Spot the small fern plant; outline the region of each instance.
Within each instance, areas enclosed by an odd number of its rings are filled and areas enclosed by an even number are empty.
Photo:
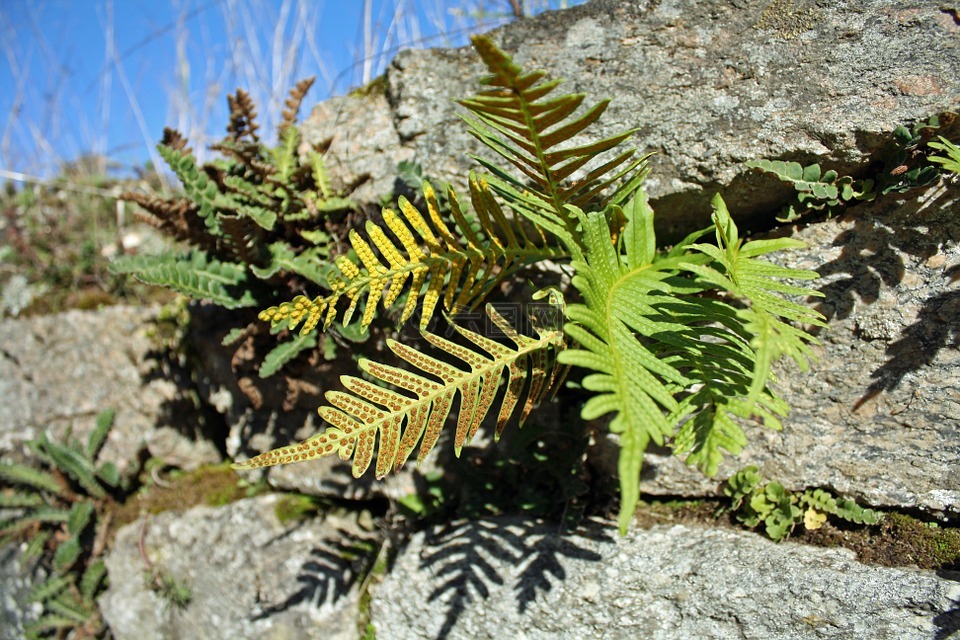
[[[497,438],[516,414],[521,424],[539,402],[559,388],[569,367],[592,396],[582,407],[583,420],[609,419],[609,429],[619,436],[620,528],[626,530],[638,502],[642,457],[649,442],[666,445],[707,474],[716,474],[725,451],[736,455],[747,442],[742,425],[756,423],[778,430],[788,407],[771,387],[773,362],[785,355],[806,370],[815,341],[804,327],[823,324],[822,316],[794,300],[818,292],[789,282],[817,278],[814,272],[780,267],[763,256],[805,246],[790,238],[744,241],[720,196],[713,198],[712,225],[670,248],[659,248],[654,231],[654,215],[642,186],[648,158],[622,145],[635,133],[629,130],[592,142],[580,135],[604,113],[608,100],[581,111],[583,94],[555,95],[558,83],[539,71],[526,72],[483,36],[473,42],[489,72],[478,95],[463,101],[469,131],[506,162],[511,171],[485,157],[475,157],[485,172],[470,174],[469,211],[449,189],[444,210],[429,182],[423,188],[426,213],[401,198],[398,212],[385,208],[382,225],[371,222],[349,234],[357,258],[337,257],[329,291],[313,298],[302,296],[263,311],[260,317],[273,325],[308,333],[361,310],[364,327],[384,308],[402,304],[402,322],[419,310],[423,351],[393,340],[386,342],[400,366],[361,358],[358,364],[365,377],[343,376],[343,391],[329,391],[320,412],[327,429],[300,443],[270,451],[234,466],[249,469],[339,455],[359,478],[374,462],[378,478],[402,466],[415,451],[419,462],[434,448],[451,414],[456,417],[452,443],[457,453],[476,434],[491,408],[498,405],[492,427]],[[499,284],[530,264],[559,262],[556,285],[537,291],[531,300],[556,311],[532,322],[529,333],[513,327],[491,302]],[[458,313],[482,305],[501,341],[458,325]],[[440,307],[454,329],[446,338],[429,329]],[[565,290],[563,272],[574,274]]]
[[[793,199],[785,205],[778,221],[791,223],[804,216],[822,214],[832,215],[844,207],[892,193],[902,193],[912,189],[931,186],[941,179],[958,173],[960,150],[943,134],[933,140],[934,133],[939,132],[949,136],[960,137],[960,122],[954,112],[945,112],[909,127],[900,125],[893,131],[878,170],[868,177],[841,176],[834,169],[823,171],[819,164],[803,165],[798,162],[760,159],[745,163],[747,167],[769,173],[794,186],[795,194]],[[933,155],[937,151],[944,151],[946,156]]]
[[[121,257],[110,265],[114,273],[131,274],[144,283],[166,287],[194,299],[209,301],[226,309],[261,308],[285,295],[315,287],[327,287],[328,258],[355,203],[334,194],[330,186],[321,149],[312,148],[300,154],[301,137],[295,124],[301,103],[314,81],[307,78],[291,90],[278,131],[278,143],[273,147],[259,137],[256,108],[243,89],[228,97],[230,116],[226,137],[212,148],[224,157],[199,167],[186,139],[176,130],[166,129],[157,150],[183,185],[183,195],[167,198],[129,191],[122,197],[142,207],[145,220],[176,241],[187,243],[189,251]],[[302,335],[278,344],[263,360],[258,373],[267,378],[302,351],[316,347],[315,335]],[[228,333],[223,343],[231,344],[257,330],[243,325]]]
[[[822,489],[809,489],[802,492],[791,492],[775,481],[764,482],[756,466],[749,466],[742,469],[729,478],[723,492],[731,499],[730,509],[738,521],[751,528],[755,528],[762,524],[768,536],[778,542],[790,536],[797,525],[801,524],[808,530],[817,530],[826,522],[828,514],[852,523],[872,525],[878,523],[882,516],[879,512],[859,506],[855,501],[843,497],[837,498]]]

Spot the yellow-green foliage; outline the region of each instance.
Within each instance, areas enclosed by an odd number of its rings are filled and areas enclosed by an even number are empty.
[[[569,142],[596,122],[608,105],[605,100],[579,113],[583,94],[555,95],[559,81],[545,81],[543,71],[525,72],[484,36],[473,41],[490,74],[482,79],[483,90],[464,102],[470,132],[511,165],[514,174],[483,158],[476,158],[489,175],[471,177],[471,202],[478,231],[451,191],[449,215],[444,215],[428,183],[424,190],[428,216],[402,200],[399,214],[384,212],[385,228],[372,223],[350,237],[358,259],[338,258],[339,277],[331,279],[332,293],[310,299],[305,296],[262,312],[263,320],[307,332],[338,317],[337,301],[346,296],[348,319],[366,295],[362,323],[369,324],[381,299],[387,307],[408,293],[401,317],[407,319],[421,299],[421,327],[426,326],[441,298],[450,312],[486,301],[506,273],[533,261],[554,260],[573,273],[572,287],[562,293],[563,279],[533,296],[548,296],[565,325],[537,327],[538,338],[522,335],[488,305],[488,314],[510,346],[452,323],[460,343],[421,329],[429,354],[391,340],[388,345],[406,369],[363,359],[359,366],[373,381],[344,375],[345,392],[328,391],[320,414],[329,427],[304,442],[261,454],[237,467],[254,468],[334,455],[353,460],[354,476],[367,470],[377,449],[376,476],[400,467],[419,446],[418,462],[433,448],[456,401],[459,406],[454,443],[456,453],[478,428],[498,395],[502,398],[495,431],[500,434],[525,393],[520,422],[562,377],[560,364],[583,371],[582,387],[594,395],[582,407],[583,420],[607,417],[620,442],[621,528],[626,530],[638,501],[642,456],[649,441],[667,445],[708,474],[715,474],[724,451],[737,454],[747,442],[741,424],[756,421],[776,430],[788,408],[770,386],[772,363],[787,355],[805,370],[815,341],[803,328],[824,323],[820,314],[792,300],[820,294],[787,281],[814,279],[814,272],[780,267],[763,256],[804,246],[792,238],[744,242],[721,197],[714,198],[712,224],[668,250],[657,247],[652,212],[641,184],[647,170],[646,157],[621,146],[634,133],[628,130],[585,145]]]
[[[845,498],[836,498],[823,489],[811,489],[801,492],[792,492],[775,482],[763,482],[757,467],[749,465],[730,477],[724,492],[732,501],[730,509],[739,521],[753,529],[763,523],[767,535],[777,542],[790,536],[797,525],[801,524],[810,531],[820,528],[830,515],[859,524],[876,524],[883,515],[868,508],[862,508],[853,501]]]
[[[403,196],[399,200],[400,215],[388,207],[383,210],[384,223],[400,246],[387,235],[382,227],[368,220],[366,224],[366,237],[355,230],[350,231],[349,238],[357,259],[339,255],[335,263],[340,275],[330,278],[332,293],[312,299],[303,296],[261,312],[260,319],[292,329],[302,324],[301,335],[311,333],[322,321],[324,330],[337,318],[337,302],[345,297],[350,303],[342,314],[342,323],[348,324],[365,294],[361,325],[364,329],[374,320],[381,299],[385,310],[391,308],[403,294],[407,295],[399,322],[406,322],[414,312],[418,301],[422,301],[421,328],[426,327],[440,301],[447,310],[454,313],[470,307],[499,283],[532,260],[540,260],[563,255],[548,246],[543,235],[531,239],[523,227],[508,219],[482,179],[471,177],[471,200],[483,233],[475,232],[462,212],[454,192],[448,192],[454,226],[444,222],[434,188],[424,180],[422,189],[428,210],[427,218]]]
[[[458,395],[460,399],[454,447],[457,453],[476,433],[495,400],[501,380],[506,373],[506,384],[497,420],[497,436],[501,432],[517,406],[521,406],[521,423],[534,407],[552,388],[558,376],[552,355],[563,347],[562,333],[556,328],[539,330],[537,339],[517,333],[491,306],[486,310],[494,324],[516,345],[512,348],[456,325],[455,330],[475,346],[468,348],[424,330],[420,334],[440,352],[450,354],[468,364],[465,370],[392,340],[388,341],[389,349],[414,369],[426,375],[364,359],[359,362],[360,368],[381,384],[346,375],[341,380],[350,393],[328,392],[326,397],[332,406],[320,408],[320,415],[331,427],[299,444],[269,451],[234,466],[239,469],[250,469],[338,455],[343,460],[353,459],[353,473],[358,478],[370,466],[379,436],[376,476],[381,479],[390,471],[400,468],[419,445],[418,463],[422,461],[434,446]],[[394,392],[390,387],[398,388],[406,393]],[[526,401],[520,405],[526,390]]]

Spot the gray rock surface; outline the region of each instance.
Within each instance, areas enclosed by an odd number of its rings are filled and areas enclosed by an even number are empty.
[[[280,496],[270,495],[236,502],[220,508],[199,507],[180,513],[171,511],[149,519],[145,535],[142,520],[121,529],[106,559],[111,584],[99,601],[103,615],[117,640],[185,640],[248,639],[293,640],[317,638],[342,640],[358,638],[357,580],[359,573],[356,557],[365,557],[353,543],[372,538],[350,519],[330,517],[296,524],[280,524],[274,511]],[[143,549],[155,569],[190,587],[193,598],[183,610],[173,607],[147,586],[145,575],[147,568],[139,548],[143,534]]]
[[[493,33],[495,40],[527,68],[543,68],[553,77],[569,79],[560,89],[588,93],[592,102],[609,96],[614,100],[591,137],[638,127],[637,146],[656,153],[648,186],[664,230],[675,233],[704,225],[713,193],[722,190],[732,211],[743,219],[765,217],[778,207],[786,191],[772,180],[743,171],[743,161],[759,158],[819,161],[845,172],[864,167],[897,125],[960,105],[960,25],[955,8],[930,0],[851,0],[829,3],[800,0],[727,2],[723,0],[666,0],[659,2],[627,0],[595,0],[578,7],[516,22]],[[354,194],[360,201],[377,202],[396,177],[396,163],[414,156],[427,174],[461,186],[474,163],[466,155],[481,149],[457,117],[462,111],[453,101],[473,94],[482,68],[471,48],[401,52],[387,71],[385,94],[377,88],[319,105],[306,124],[307,140],[330,144],[329,159],[335,183],[343,189],[367,179]]]
[[[814,269],[822,275],[816,286],[826,297],[811,301],[827,316],[830,325],[817,335],[822,344],[816,351],[820,359],[806,375],[788,362],[780,367],[778,388],[791,407],[783,432],[749,429],[750,444],[739,458],[728,458],[718,475],[722,480],[746,464],[758,464],[763,475],[793,488],[826,487],[869,504],[890,507],[915,507],[956,517],[960,514],[960,327],[960,193],[938,189],[907,201],[895,198],[855,208],[838,218],[796,229],[793,235],[809,243],[808,250],[782,254],[778,260],[787,266]],[[706,478],[668,454],[648,454],[642,491],[664,495],[709,495],[717,491],[717,479]],[[615,458],[607,458],[606,469],[615,472]]]
[[[614,639],[674,640],[687,638],[789,640],[836,638],[840,640],[913,640],[950,637],[960,629],[960,574],[941,575],[928,571],[886,568],[858,563],[851,552],[807,547],[790,543],[775,544],[755,534],[675,525],[632,531],[622,539],[610,528],[587,535],[558,536],[555,528],[505,519],[462,524],[447,532],[417,534],[401,552],[388,578],[375,589],[370,609],[378,640],[397,640],[433,638]]]
[[[147,447],[151,454],[186,467],[219,460],[217,449],[190,431],[196,426],[186,423],[181,391],[173,380],[165,379],[153,351],[157,348],[149,335],[158,310],[116,306],[97,311],[74,311],[43,317],[0,321],[0,454],[23,455],[25,443],[45,431],[53,437],[61,437],[69,428],[76,437],[85,438],[95,425],[97,414],[110,407],[116,411],[114,426],[101,454],[101,461],[113,461],[123,473],[137,466],[138,453]]]

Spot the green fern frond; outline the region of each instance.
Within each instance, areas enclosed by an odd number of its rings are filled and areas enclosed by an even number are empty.
[[[288,362],[292,360],[303,351],[313,349],[317,344],[316,336],[311,334],[299,334],[289,341],[280,343],[269,352],[264,358],[259,370],[259,377],[264,378],[272,376],[278,371]]]
[[[428,211],[428,218],[402,196],[399,200],[399,214],[390,209],[383,210],[384,223],[400,246],[387,235],[382,227],[368,220],[365,237],[354,229],[350,233],[350,241],[358,257],[356,261],[342,255],[334,261],[340,276],[331,278],[331,294],[310,299],[304,296],[260,312],[260,318],[276,326],[282,324],[291,330],[302,324],[301,334],[311,333],[322,321],[324,330],[337,318],[337,303],[344,297],[350,302],[341,316],[343,324],[349,323],[364,297],[361,325],[364,329],[373,321],[379,302],[388,309],[406,292],[407,298],[401,313],[400,324],[409,319],[420,301],[422,309],[420,327],[426,327],[440,301],[450,313],[471,307],[499,283],[529,262],[559,256],[561,252],[543,244],[543,238],[531,238],[523,228],[508,219],[492,197],[485,182],[475,177],[471,182],[472,201],[484,235],[476,233],[464,215],[453,191],[448,192],[454,226],[452,231],[442,217],[436,195],[429,183],[424,182],[423,189]]]
[[[943,170],[952,172],[955,174],[960,174],[960,147],[950,141],[942,136],[938,136],[938,141],[930,141],[927,146],[933,149],[944,152],[946,156],[932,155],[927,158],[931,161],[940,164]]]
[[[668,336],[685,331],[685,326],[670,320],[656,309],[670,289],[667,279],[677,272],[678,258],[655,260],[652,254],[637,251],[648,244],[643,231],[628,229],[632,225],[642,226],[643,213],[637,212],[628,224],[627,235],[634,238],[624,258],[611,243],[607,219],[602,213],[589,213],[581,216],[587,260],[572,262],[577,273],[572,282],[583,297],[583,304],[570,304],[565,311],[568,319],[564,332],[581,347],[567,349],[558,356],[563,364],[582,367],[593,372],[583,379],[583,387],[595,393],[582,408],[582,417],[588,421],[613,412],[610,430],[620,435],[621,449],[618,468],[621,484],[621,528],[625,529],[639,498],[639,478],[643,454],[650,439],[661,445],[673,431],[673,422],[667,417],[681,412],[681,405],[674,396],[691,383],[690,379],[637,336]],[[646,206],[642,192],[637,194],[637,203],[631,208],[643,210]]]
[[[768,172],[793,185],[796,193],[794,202],[786,206],[782,216],[778,220],[782,222],[792,222],[808,211],[831,211],[839,205],[859,200],[871,200],[876,196],[873,180],[855,180],[850,176],[841,176],[834,170],[822,171],[820,165],[815,163],[805,167],[796,162],[761,160],[745,162],[746,166]]]
[[[244,290],[238,299],[228,289],[245,284],[246,272],[242,265],[229,263],[210,258],[203,251],[194,251],[185,255],[164,254],[152,256],[129,256],[120,258],[110,264],[110,270],[114,273],[129,273],[142,282],[153,285],[164,286],[193,298],[209,300],[228,309],[233,309],[251,306],[256,303],[250,290]]]
[[[694,242],[698,233],[667,254],[657,253],[652,214],[642,188],[625,210],[613,209],[627,221],[615,245],[611,240],[608,217],[598,213],[580,214],[586,260],[574,260],[574,283],[584,300],[567,308],[566,334],[580,345],[559,355],[561,362],[591,370],[582,385],[596,394],[582,408],[584,420],[613,413],[610,430],[620,435],[621,527],[626,528],[639,496],[639,479],[643,453],[651,440],[660,445],[673,435],[675,452],[709,475],[716,473],[724,451],[737,454],[747,442],[739,422],[758,415],[768,427],[778,429],[787,405],[768,388],[771,363],[782,354],[791,355],[806,369],[813,338],[787,321],[817,325],[823,323],[821,316],[783,296],[818,295],[811,290],[786,284],[781,280],[817,277],[811,272],[785,268],[757,259],[758,255],[803,245],[790,239],[743,242],[721,199],[715,199],[714,229],[718,246]]]
[[[549,392],[557,378],[556,369],[550,366],[555,354],[563,348],[562,332],[555,329],[537,329],[538,337],[534,338],[519,333],[489,304],[486,312],[497,328],[516,345],[512,348],[454,324],[457,332],[475,346],[468,348],[426,331],[420,331],[423,338],[440,351],[465,362],[468,368],[458,367],[392,340],[387,343],[393,352],[422,374],[364,359],[360,360],[359,367],[380,384],[350,376],[340,378],[348,392],[327,392],[326,397],[330,405],[319,410],[321,416],[331,427],[299,444],[275,449],[233,466],[238,469],[252,469],[331,456],[336,452],[344,461],[353,458],[352,474],[359,478],[369,467],[379,435],[376,476],[381,479],[392,469],[399,469],[419,445],[418,463],[423,461],[435,445],[457,395],[460,399],[454,447],[458,456],[463,445],[473,437],[495,400],[504,372],[508,375],[497,421],[497,437],[525,396],[520,413],[521,424],[529,413]]]
[[[332,267],[326,260],[328,251],[326,246],[319,246],[308,248],[297,254],[291,248],[289,244],[283,241],[279,241],[270,244],[267,248],[270,257],[269,262],[265,267],[251,265],[250,269],[256,277],[265,280],[283,272],[298,274],[313,283],[326,288]]]
[[[713,258],[713,265],[685,265],[707,281],[730,294],[748,306],[737,314],[747,323],[754,342],[753,346],[762,356],[755,372],[760,381],[755,382],[752,397],[768,378],[762,372],[767,371],[772,360],[782,355],[791,356],[803,371],[807,370],[809,361],[813,356],[809,344],[818,344],[814,338],[801,328],[784,321],[790,321],[796,324],[825,327],[825,318],[814,309],[793,301],[789,297],[823,297],[822,293],[812,289],[786,284],[783,280],[813,280],[820,276],[811,270],[785,268],[757,257],[784,250],[805,248],[806,244],[799,240],[788,238],[749,241],[745,244],[739,239],[738,232],[722,198],[718,195],[712,199],[713,216],[717,245],[695,244],[690,248]]]
[[[547,221],[551,227],[558,225],[564,235],[573,234],[578,220],[568,212],[567,206],[587,208],[590,204],[602,209],[609,205],[625,203],[640,184],[646,157],[637,157],[634,149],[623,150],[599,164],[590,161],[613,150],[633,135],[636,130],[628,130],[595,142],[572,146],[568,143],[600,118],[610,101],[605,99],[577,115],[586,94],[552,95],[560,81],[542,81],[545,75],[542,71],[526,72],[485,36],[473,36],[473,45],[491,73],[479,81],[490,88],[459,102],[475,116],[465,117],[470,133],[520,171],[522,178],[513,177],[488,160],[474,155],[479,163],[494,174],[491,184],[510,205],[537,224]]]
[[[197,169],[196,161],[192,154],[187,151],[160,144],[157,148],[159,153],[182,182],[185,194],[195,203],[199,206],[198,214],[204,221],[209,232],[214,235],[220,235],[221,231],[216,213],[218,208],[222,208],[227,201],[218,189],[216,183],[211,181]]]

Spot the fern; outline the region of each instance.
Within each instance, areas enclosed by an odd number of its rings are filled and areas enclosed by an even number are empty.
[[[636,131],[628,130],[595,142],[573,146],[566,144],[600,118],[610,101],[603,100],[574,118],[586,94],[570,94],[548,98],[559,85],[559,81],[540,82],[546,74],[541,71],[525,72],[487,38],[476,35],[473,39],[475,49],[491,73],[479,82],[491,88],[461,102],[475,117],[465,117],[470,133],[519,170],[523,177],[514,177],[481,156],[472,156],[493,175],[488,181],[514,210],[538,226],[555,234],[574,253],[579,248],[573,241],[578,221],[567,206],[604,208],[608,205],[625,203],[641,182],[646,157],[636,157],[634,149],[623,150],[598,166],[594,160],[615,149]]]
[[[128,192],[123,198],[140,204],[146,220],[176,240],[188,243],[193,250],[183,256],[170,252],[155,256],[122,256],[110,265],[113,273],[130,274],[148,284],[166,287],[192,298],[206,300],[226,309],[266,306],[302,293],[308,285],[328,289],[331,250],[346,234],[347,212],[357,209],[355,203],[334,193],[329,186],[323,155],[316,149],[301,150],[301,137],[295,124],[302,100],[314,81],[310,79],[297,83],[287,99],[276,146],[267,146],[259,137],[255,106],[243,90],[228,98],[230,117],[226,138],[212,147],[224,157],[199,166],[183,135],[167,128],[158,150],[183,185],[183,197],[165,198]],[[261,372],[276,372],[276,356]],[[253,327],[247,334],[254,335],[261,330]]]
[[[461,400],[454,444],[456,453],[477,430],[491,405],[504,370],[510,371],[496,429],[498,437],[526,387],[521,423],[546,390],[555,386],[563,364],[585,370],[582,387],[593,394],[580,411],[586,421],[610,415],[610,430],[620,436],[621,529],[626,529],[637,504],[642,457],[650,441],[669,446],[707,474],[715,474],[725,451],[737,455],[748,441],[741,424],[759,419],[767,428],[779,429],[787,407],[770,386],[772,363],[787,355],[805,370],[813,356],[807,327],[823,325],[823,317],[793,300],[819,293],[787,281],[815,279],[814,272],[781,267],[763,258],[769,253],[802,248],[803,243],[789,239],[743,241],[720,196],[714,198],[712,224],[667,251],[657,248],[652,210],[640,185],[647,171],[646,157],[618,147],[634,133],[628,130],[594,143],[571,143],[605,111],[607,100],[577,115],[584,95],[551,96],[558,83],[543,80],[543,72],[525,72],[488,40],[479,36],[473,42],[492,74],[481,81],[489,88],[463,103],[471,133],[513,166],[516,176],[483,158],[476,158],[492,175],[470,177],[471,201],[479,230],[472,227],[452,190],[448,195],[452,227],[447,225],[432,187],[424,181],[427,216],[402,199],[399,214],[385,209],[384,222],[400,246],[375,222],[349,236],[358,259],[341,256],[335,260],[340,277],[330,278],[332,293],[311,299],[304,295],[260,313],[277,330],[299,328],[302,337],[340,317],[346,323],[362,304],[362,327],[371,323],[381,302],[389,308],[406,292],[401,323],[421,304],[421,333],[427,342],[470,365],[465,370],[390,340],[390,350],[424,375],[362,359],[359,367],[381,385],[346,375],[342,381],[348,392],[329,392],[320,415],[330,427],[298,445],[275,449],[236,466],[249,469],[334,455],[353,460],[354,476],[369,468],[378,442],[377,478],[402,465],[419,445],[419,461],[433,448],[457,393]],[[570,260],[573,287],[581,298],[566,305],[560,289],[549,289],[552,300],[565,314],[564,331],[540,330],[538,339],[521,335],[488,306],[493,321],[517,345],[512,349],[455,325],[456,331],[486,355],[423,330],[440,301],[449,312],[480,303],[503,278],[524,264],[542,259]],[[821,183],[834,177],[801,170],[798,179]],[[337,305],[343,297],[349,302],[342,314]]]
[[[230,292],[231,288],[238,287],[245,283],[246,273],[242,265],[221,262],[208,257],[204,252],[196,251],[183,256],[165,254],[150,256],[137,256],[121,262],[114,263],[113,270],[117,273],[134,273],[139,280],[148,284],[167,287],[191,297],[208,300],[228,309],[233,309],[254,306],[255,300],[249,291],[244,291],[238,296]]]
[[[819,164],[812,164],[805,167],[796,162],[761,160],[747,161],[746,166],[774,174],[781,180],[792,184],[796,192],[795,200],[787,205],[778,220],[782,222],[791,222],[811,211],[823,211],[832,212],[840,205],[857,201],[871,200],[876,196],[873,180],[855,180],[849,176],[841,176],[834,170],[822,171]]]
[[[259,370],[259,376],[262,378],[270,377],[278,371],[288,362],[304,351],[314,349],[317,343],[315,335],[302,334],[297,336],[291,341],[284,342],[278,345],[265,356]]]
[[[740,470],[729,478],[724,493],[733,500],[729,508],[721,509],[718,514],[728,511],[733,512],[737,520],[749,527],[755,528],[762,524],[768,536],[777,542],[790,536],[800,523],[809,530],[819,529],[826,521],[828,514],[858,524],[876,524],[883,515],[875,511],[859,506],[855,501],[845,498],[836,498],[827,491],[820,489],[807,490],[800,493],[789,491],[777,482],[763,482],[756,466],[749,466]]]
[[[476,233],[461,210],[454,191],[448,193],[454,225],[452,230],[443,219],[435,191],[427,181],[422,184],[428,212],[427,218],[403,196],[399,200],[400,215],[388,208],[383,211],[384,224],[399,242],[400,247],[375,223],[367,221],[366,237],[352,229],[349,237],[358,259],[339,256],[335,263],[340,275],[331,279],[332,294],[311,299],[304,296],[260,312],[261,320],[293,329],[302,324],[301,334],[312,332],[322,321],[324,330],[337,318],[337,303],[345,297],[350,303],[340,317],[348,325],[365,294],[361,324],[364,329],[373,321],[379,302],[389,309],[405,292],[407,296],[400,317],[401,324],[408,320],[422,299],[420,327],[425,329],[439,302],[452,313],[472,306],[500,282],[531,261],[560,256],[560,252],[543,244],[543,238],[533,238],[520,226],[508,220],[481,180],[473,177],[471,181],[471,197],[483,235]]]
[[[233,466],[238,469],[251,469],[330,456],[336,453],[344,460],[353,458],[352,473],[357,478],[369,468],[379,436],[376,476],[382,479],[389,471],[400,468],[419,445],[418,463],[423,461],[435,445],[458,394],[460,399],[454,446],[457,453],[475,434],[495,400],[501,380],[506,372],[506,385],[497,420],[497,437],[525,396],[520,415],[521,423],[550,390],[557,379],[556,370],[550,366],[553,356],[563,345],[562,332],[554,329],[538,329],[538,337],[534,338],[517,333],[491,305],[486,310],[491,320],[515,344],[512,348],[455,325],[457,333],[474,345],[466,347],[426,331],[420,331],[423,338],[437,349],[464,362],[468,368],[458,367],[392,340],[388,341],[389,350],[423,374],[363,359],[358,366],[381,385],[347,375],[341,379],[348,393],[335,391],[325,394],[330,405],[320,408],[320,415],[330,426],[324,432],[296,445],[275,449]],[[404,391],[392,391],[387,385]]]

